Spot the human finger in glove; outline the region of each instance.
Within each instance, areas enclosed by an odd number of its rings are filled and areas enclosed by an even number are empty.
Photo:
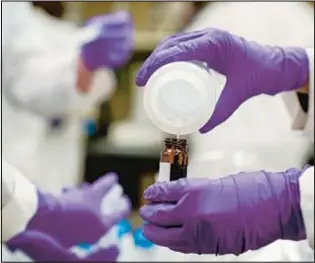
[[[123,65],[130,59],[134,46],[134,29],[131,16],[126,12],[120,11],[115,13],[97,16],[90,19],[85,23],[82,36],[82,43],[81,47],[80,60],[78,64],[77,75],[78,75],[77,84],[78,88],[85,93],[88,89],[92,80],[93,71],[103,68],[108,68],[113,69]]]
[[[219,255],[230,254],[238,255],[249,250],[255,250],[267,245],[279,239],[293,240],[298,241],[306,238],[306,233],[303,216],[301,211],[300,182],[304,172],[310,168],[302,170],[292,168],[282,172],[273,173],[264,171],[241,173],[218,179],[181,179],[177,181],[156,183],[148,188],[144,193],[144,198],[150,202],[141,208],[140,213],[143,219],[148,223],[144,225],[143,232],[145,237],[158,245],[167,247],[172,250],[184,253],[209,254],[215,254]]]
[[[111,68],[115,68],[122,65],[128,61],[132,52],[134,45],[134,33],[132,19],[129,13],[122,11],[120,11],[115,13],[97,16],[90,19],[85,23],[84,27],[89,30],[91,30],[91,39],[87,39],[82,46],[81,51],[81,58],[85,66],[92,71],[97,69],[106,67]]]
[[[136,83],[139,86],[145,86],[149,78],[157,69],[166,64],[179,61],[201,61],[206,63],[208,67],[218,72],[226,77],[226,84],[218,100],[213,114],[209,120],[200,130],[201,133],[206,133],[229,118],[241,104],[250,98],[261,94],[274,95],[281,92],[295,90],[302,88],[307,82],[309,74],[309,61],[307,53],[303,48],[295,47],[282,47],[261,45],[255,42],[249,41],[225,31],[213,28],[203,30],[194,32],[176,34],[167,38],[158,45],[154,51],[144,63],[137,74]]]
[[[27,230],[21,237],[13,239],[8,246],[13,252],[17,248],[24,253],[33,260],[37,262],[47,262],[51,261],[56,262],[116,262],[119,252],[117,246],[113,245],[106,248],[101,248],[98,250],[93,252],[87,256],[82,258],[77,256],[68,249],[60,244],[57,240],[50,236],[44,233],[36,231],[31,230]]]

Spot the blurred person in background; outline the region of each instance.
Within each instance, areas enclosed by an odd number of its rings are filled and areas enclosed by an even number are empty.
[[[2,4],[2,62],[3,84],[2,88],[3,134],[3,157],[39,187],[44,192],[60,192],[63,186],[76,186],[81,180],[79,172],[82,151],[80,145],[81,133],[78,120],[74,116],[74,125],[69,124],[69,128],[60,138],[55,140],[49,138],[49,133],[56,120],[67,115],[68,119],[76,114],[95,105],[108,97],[112,90],[115,81],[113,75],[109,69],[118,67],[128,61],[133,48],[133,28],[130,16],[123,12],[95,17],[88,20],[82,28],[77,28],[74,24],[60,21],[40,11],[34,10],[30,3],[19,3],[7,2]],[[58,198],[43,194],[44,198],[40,198],[38,211],[52,210],[55,222],[50,222],[46,216],[37,221],[36,226],[44,224],[50,225],[52,229],[50,237],[54,238],[54,231],[59,231],[55,223],[58,219],[60,207],[55,203],[65,205]],[[28,216],[21,215],[21,220],[17,212],[11,208],[6,210],[8,214],[6,221],[10,223],[13,217],[24,225],[33,216],[37,206],[33,193],[32,209],[28,210],[27,191],[21,191],[23,201],[13,199],[13,203],[22,209]],[[74,189],[74,194],[69,193],[65,198],[72,204],[78,190]],[[97,200],[88,199],[87,206],[97,205]],[[94,229],[100,235],[105,234],[103,229]],[[130,208],[126,208],[124,215],[128,214]],[[71,224],[68,217],[65,223]],[[22,206],[26,201],[26,207]],[[44,202],[42,206],[40,200]]]
[[[3,139],[3,154],[9,162],[16,166],[19,170],[43,189],[58,192],[64,186],[75,186],[82,180],[80,172],[84,157],[84,143],[82,119],[82,114],[109,98],[115,86],[114,76],[110,69],[121,65],[128,61],[133,48],[133,30],[130,16],[122,12],[102,16],[90,19],[81,29],[70,22],[62,21],[32,7],[30,3],[5,3],[3,7],[3,36],[2,40],[3,54]]]
[[[193,135],[194,145],[192,151],[192,168],[190,172],[192,176],[217,178],[242,171],[252,171],[257,168],[272,171],[284,170],[288,167],[296,167],[301,168],[305,165],[309,152],[313,151],[313,145],[314,141],[312,124],[313,114],[313,102],[309,103],[308,113],[303,112],[295,90],[286,93],[273,96],[259,96],[247,101],[233,113],[233,117],[214,129],[213,123],[209,122],[202,130],[203,134],[211,129],[208,135]],[[303,2],[295,3],[209,3],[185,31],[192,31],[212,27],[223,29],[262,44],[289,46],[298,46],[306,48],[314,47],[314,8],[312,4]],[[296,242],[285,240],[280,240],[256,252],[248,252],[238,257],[232,256],[225,256],[221,259],[232,260],[272,260],[286,261],[291,260],[309,260],[314,258],[314,252],[308,248],[306,241]],[[179,34],[178,39],[174,38],[173,43],[171,38],[159,46],[152,57],[159,59],[158,52],[167,52],[167,45],[180,46],[181,40]],[[146,212],[152,215],[144,218],[154,220],[154,215],[160,213],[157,208]],[[169,59],[164,61],[174,61],[181,56],[175,52],[174,54],[169,54]],[[196,37],[187,35],[184,41],[189,41],[193,44]],[[152,68],[153,59],[142,68]],[[168,234],[157,231],[154,235],[158,238],[162,234]],[[157,215],[155,224],[163,224],[159,220]],[[173,249],[180,252],[180,244]],[[166,185],[163,192],[166,196],[168,189]],[[266,86],[272,85],[272,80],[267,81]],[[304,132],[292,131],[292,127],[297,130],[301,129]],[[216,162],[221,152],[224,156]],[[180,182],[173,187],[180,189]],[[312,89],[309,98],[313,99]],[[197,162],[202,159],[203,165]],[[218,259],[212,256],[213,261]],[[206,173],[210,170],[212,175]],[[307,202],[311,201],[303,199]]]

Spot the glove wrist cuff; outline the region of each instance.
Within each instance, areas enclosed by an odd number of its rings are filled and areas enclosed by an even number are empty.
[[[287,212],[282,214],[281,223],[282,221],[283,234],[282,239],[299,241],[300,240],[304,240],[306,237],[305,227],[304,225],[303,218],[300,205],[300,199],[299,178],[304,172],[307,167],[303,170],[293,169],[286,170],[283,175],[285,179],[287,187],[287,198],[283,201],[288,203]]]
[[[284,69],[288,69],[288,74],[284,75],[289,79],[293,80],[285,86],[286,90],[298,90],[300,89],[308,83],[310,71],[309,73],[309,61],[307,53],[305,49],[304,48],[294,47],[285,47],[287,48],[283,48],[285,58],[284,59]]]

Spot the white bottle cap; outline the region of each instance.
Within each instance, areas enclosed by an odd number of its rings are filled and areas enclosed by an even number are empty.
[[[184,135],[198,131],[210,118],[214,109],[216,101],[216,94],[215,90],[214,79],[206,67],[193,62],[175,62],[167,65],[160,68],[152,74],[144,90],[144,106],[148,116],[154,125],[165,132],[172,134]]]

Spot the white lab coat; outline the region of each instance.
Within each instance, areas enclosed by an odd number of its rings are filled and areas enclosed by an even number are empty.
[[[90,93],[84,95],[77,92],[75,88],[76,69],[82,32],[70,23],[59,21],[33,9],[29,3],[16,3],[4,2],[2,12],[2,66],[2,105],[3,131],[3,143],[2,154],[25,175],[34,182],[43,190],[55,192],[59,192],[62,186],[69,186],[77,184],[81,180],[80,167],[84,145],[82,137],[82,126],[79,114],[106,99],[110,96],[114,86],[114,78],[112,72],[105,70],[99,71],[95,74]],[[8,209],[2,210],[4,217],[8,213],[7,222],[10,221],[10,226],[5,226],[4,231],[22,224],[26,224],[33,214],[36,201],[33,193],[34,187],[19,175],[19,184],[29,188],[31,193],[22,191],[20,197],[14,197]],[[67,115],[69,123],[64,129],[56,134],[49,131],[49,118]],[[4,253],[2,259],[9,260],[10,253]],[[5,172],[3,166],[3,173],[8,178],[13,174]],[[33,208],[28,207],[28,197],[31,201]],[[17,261],[17,257],[11,255],[10,260]],[[20,208],[22,215],[17,215]],[[23,207],[19,207],[19,203],[23,203]],[[12,211],[10,207],[15,207]]]
[[[307,117],[300,108],[296,95],[292,92],[275,96],[261,96],[253,98],[240,107],[230,119],[206,135],[197,134],[192,136],[193,145],[192,146],[191,163],[188,175],[202,177],[208,176],[217,177],[241,171],[250,171],[258,169],[266,169],[270,171],[277,171],[292,167],[302,167],[305,163],[309,154],[313,152],[314,87],[313,79],[315,71],[312,67],[310,77],[310,104]],[[279,2],[210,2],[187,30],[196,30],[211,27],[224,29],[260,43],[283,45],[294,45],[309,48],[314,46],[314,9],[309,3]],[[212,260],[243,261],[281,261],[308,260],[314,257],[314,252],[307,247],[305,242],[278,241],[258,251],[248,252],[238,257],[232,256],[216,257],[202,256]],[[314,168],[309,168],[301,178],[301,204],[310,244],[313,248],[314,210],[314,179],[313,174]],[[310,50],[309,54],[311,67],[314,63],[314,50]],[[303,128],[304,131],[291,130],[293,128]],[[220,76],[219,81],[224,82],[224,77]],[[301,122],[297,123],[297,116]]]
[[[71,23],[60,21],[32,8],[29,2],[3,2],[3,33],[2,38],[3,58],[3,90],[2,94],[3,105],[2,109],[3,125],[3,156],[26,176],[33,181],[43,190],[59,192],[61,187],[75,185],[81,181],[80,169],[83,162],[84,142],[81,113],[109,97],[114,88],[114,78],[112,72],[105,70],[98,71],[94,76],[91,91],[87,94],[81,94],[75,89],[77,64],[79,58],[80,44],[84,31],[76,27]],[[68,121],[63,130],[53,133],[50,129],[50,120],[54,117],[66,116]]]

